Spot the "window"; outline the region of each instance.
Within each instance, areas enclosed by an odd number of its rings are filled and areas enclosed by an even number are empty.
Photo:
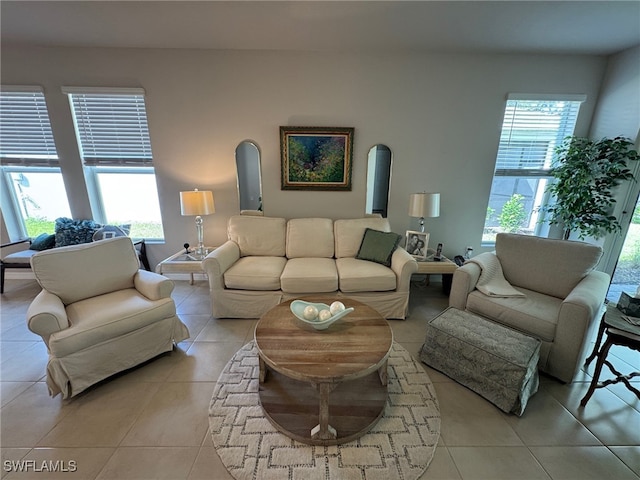
[[[95,219],[100,222],[121,225],[131,225],[130,235],[135,238],[158,239],[164,238],[145,107],[144,93],[143,89],[101,89],[64,87],[62,91],[69,96],[80,154],[85,165],[88,188]]]
[[[538,235],[540,224],[537,209],[544,201],[545,189],[550,177],[549,172],[556,147],[560,145],[565,137],[573,134],[580,105],[586,98],[580,95],[556,97],[529,95],[509,95],[506,105],[495,169],[483,235],[483,243],[494,243],[496,233],[505,232]]]
[[[59,163],[43,91],[41,87],[3,86],[0,95],[0,162],[2,173],[2,208],[10,238],[14,239],[37,236],[41,233],[54,233],[55,218],[71,215]]]

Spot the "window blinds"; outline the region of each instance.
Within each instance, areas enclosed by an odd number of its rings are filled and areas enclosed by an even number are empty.
[[[496,164],[496,175],[540,176],[548,174],[556,147],[560,145],[565,137],[573,134],[580,106],[585,97],[575,96],[570,99],[554,100],[530,98],[517,99],[509,98],[506,105]]]
[[[152,156],[143,91],[138,89],[110,89],[103,91],[96,91],[92,89],[80,89],[66,88],[62,90],[69,95],[80,151],[85,165],[96,166],[132,166],[136,167],[151,166]]]
[[[58,166],[58,156],[54,141],[44,95],[42,89],[38,87],[8,87],[3,86],[0,92],[0,164],[5,165],[51,166]]]

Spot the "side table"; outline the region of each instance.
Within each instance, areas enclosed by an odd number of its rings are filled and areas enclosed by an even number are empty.
[[[602,317],[594,349],[590,356],[585,360],[585,368],[597,356],[597,362],[592,381],[586,395],[581,399],[580,406],[585,406],[597,388],[602,388],[608,385],[621,382],[640,399],[640,391],[629,382],[634,376],[640,376],[640,372],[635,372],[628,375],[624,375],[615,369],[607,359],[608,352],[613,345],[625,346],[640,353],[640,327],[632,324],[622,318],[623,313],[610,303]],[[604,364],[617,377],[600,382],[599,378]],[[605,343],[600,347],[601,339],[606,332],[607,337]]]
[[[427,286],[429,283],[429,275],[434,274],[442,274],[443,292],[447,295],[449,295],[451,288],[453,274],[458,267],[456,263],[446,257],[442,256],[440,261],[434,261],[433,258],[417,262],[418,266],[418,270],[415,274],[427,274]]]
[[[192,251],[188,255],[184,249],[167,258],[160,262],[156,267],[156,273],[162,274],[171,273],[190,273],[190,284],[194,285],[194,273],[203,274],[205,273],[202,267],[202,260],[199,260],[192,256]],[[218,247],[207,247],[205,251],[210,252]]]

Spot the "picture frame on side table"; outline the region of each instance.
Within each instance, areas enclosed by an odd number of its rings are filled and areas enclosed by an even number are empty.
[[[426,260],[429,237],[429,233],[417,231],[407,230],[406,233],[405,250],[413,257],[420,261]]]
[[[281,167],[281,190],[304,190],[351,191],[353,139],[355,129],[351,127],[288,127],[280,126]]]

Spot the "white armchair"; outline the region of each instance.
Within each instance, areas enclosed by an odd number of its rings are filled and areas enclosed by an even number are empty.
[[[475,263],[467,263],[454,272],[449,305],[462,310],[467,310],[535,337],[542,341],[539,366],[541,370],[569,384],[579,369],[579,363],[588,348],[587,341],[597,324],[609,284],[610,276],[594,269],[603,253],[599,246],[586,243],[513,234],[497,234],[495,252],[481,254],[497,256],[506,281],[525,296],[519,297],[494,297],[481,293],[476,287],[481,274],[481,267]]]
[[[173,344],[189,338],[188,328],[177,318],[175,304],[171,296],[174,286],[172,281],[160,275],[139,269],[138,256],[130,237],[119,237],[96,242],[57,248],[36,253],[31,260],[32,269],[42,290],[31,303],[27,313],[28,329],[42,337],[48,349],[47,382],[51,396],[61,393],[64,399],[76,395],[95,383],[173,349]]]

